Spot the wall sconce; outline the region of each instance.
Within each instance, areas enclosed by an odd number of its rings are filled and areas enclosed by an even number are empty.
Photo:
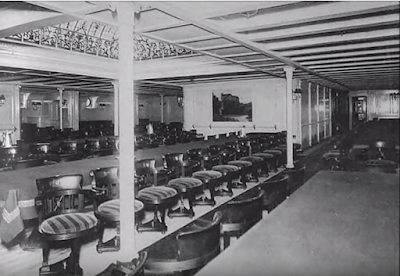
[[[63,109],[68,108],[68,100],[67,99],[63,99],[62,102],[62,108],[65,108]]]
[[[177,98],[177,102],[180,107],[183,107],[184,103],[183,102],[183,96],[178,96]]]
[[[0,95],[0,107],[4,105],[5,101],[5,99],[6,99],[4,95]]]
[[[138,104],[138,106],[139,110],[143,108],[144,108],[144,104]]]
[[[33,110],[35,110],[35,111],[39,109],[39,107],[43,104],[39,101],[32,101],[32,104],[31,102]]]

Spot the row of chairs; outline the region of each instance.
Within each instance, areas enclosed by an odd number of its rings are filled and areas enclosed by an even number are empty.
[[[53,147],[50,142],[42,143],[34,143],[29,145],[29,152],[27,153],[21,150],[21,145],[18,145],[6,148],[0,148],[0,162],[1,167],[11,167],[15,170],[51,164],[55,162],[65,162],[79,160],[84,158],[109,155],[113,154],[117,149],[116,141],[119,139],[115,137],[110,137],[106,139],[94,138],[90,138],[80,142],[76,140],[67,140],[61,141],[57,147]]]
[[[92,174],[94,178],[94,194],[86,191],[81,190],[82,177],[76,176],[69,176],[70,181],[65,181],[65,178],[56,177],[49,179],[37,181],[39,195],[36,202],[38,207],[42,207],[39,230],[47,240],[72,240],[72,247],[71,256],[60,265],[59,263],[52,266],[48,266],[48,246],[43,246],[43,264],[40,270],[42,275],[48,275],[51,271],[66,267],[67,271],[75,273],[74,275],[82,275],[77,254],[80,244],[77,239],[89,233],[94,229],[98,229],[99,236],[98,251],[102,252],[112,250],[118,250],[119,244],[118,229],[116,237],[106,242],[102,242],[104,228],[110,224],[118,228],[119,220],[119,199],[118,168],[103,168],[94,170]],[[214,166],[209,170],[192,171],[190,176],[181,167],[172,171],[183,173],[176,178],[169,179],[166,186],[154,186],[155,181],[151,187],[139,187],[137,193],[138,197],[135,201],[138,216],[142,213],[144,206],[154,211],[154,218],[148,224],[142,223],[139,217],[137,227],[138,231],[160,231],[164,233],[167,229],[165,223],[165,210],[169,210],[168,215],[172,217],[176,216],[193,216],[193,206],[198,202],[213,205],[212,200],[208,202],[195,197],[199,195],[204,199],[204,191],[206,187],[210,189],[210,194],[216,196],[232,196],[231,188],[241,188],[246,189],[246,181],[255,170],[246,168],[254,168],[253,162],[242,160],[231,160],[226,164],[219,164]],[[253,217],[253,213],[261,213],[262,208],[257,211],[249,207],[253,211],[245,212],[246,208],[240,204],[249,204],[256,200],[265,199],[263,191],[252,190],[233,201],[226,206],[236,206],[242,212],[224,210],[221,220],[216,216],[210,225],[218,225],[222,221],[227,225],[232,224],[231,228],[225,229],[224,233],[235,233],[239,235],[254,223],[261,215]],[[189,200],[189,209],[182,208],[182,204],[177,210],[171,210],[180,197],[182,203],[184,199]],[[238,214],[242,214],[246,227],[237,229],[238,222],[231,220],[238,218]],[[93,199],[94,215],[83,211],[90,203]],[[226,189],[221,189],[217,192],[211,192],[217,186],[222,186],[222,183],[226,183]],[[196,231],[188,231],[194,234],[209,227],[201,227]],[[64,226],[67,221],[79,221],[72,225]],[[219,154],[219,160],[221,161],[224,154]],[[236,147],[235,156],[240,148]],[[160,212],[161,219],[157,218]],[[237,162],[230,165],[229,162]],[[234,184],[235,179],[239,180]]]

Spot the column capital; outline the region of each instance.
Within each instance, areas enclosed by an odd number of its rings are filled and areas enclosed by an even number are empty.
[[[60,92],[62,92],[66,89],[63,87],[57,87],[57,90]]]
[[[292,78],[293,74],[293,73],[295,70],[295,68],[291,66],[286,66],[284,67],[283,68],[283,69],[286,75],[286,78]]]

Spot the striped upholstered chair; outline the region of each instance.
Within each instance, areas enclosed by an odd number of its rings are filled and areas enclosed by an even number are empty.
[[[79,254],[81,243],[80,238],[94,234],[94,231],[97,225],[97,220],[94,215],[86,210],[84,202],[85,193],[81,188],[70,189],[72,188],[63,189],[58,189],[44,189],[41,193],[35,200],[35,204],[37,208],[39,216],[39,232],[42,238],[43,244],[43,260],[42,265],[39,270],[39,275],[83,275],[83,271],[79,265]],[[71,253],[69,257],[55,264],[49,265],[49,260],[50,246],[56,241],[69,241],[71,244]]]

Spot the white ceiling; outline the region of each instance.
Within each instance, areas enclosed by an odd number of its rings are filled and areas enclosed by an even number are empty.
[[[137,61],[138,66],[146,68],[146,72],[140,75],[140,82],[175,85],[181,85],[197,82],[231,80],[255,78],[284,78],[284,66],[291,66],[295,68],[294,77],[342,90],[356,90],[399,89],[399,2],[367,1],[347,2],[302,2],[298,1],[288,2],[279,1],[275,2],[196,2],[189,2],[135,2],[135,33],[157,41],[162,41],[192,51],[192,55],[165,59],[156,63],[150,60]],[[0,39],[4,40],[10,35],[81,19],[106,25],[118,32],[116,6],[119,2],[0,2]],[[84,86],[91,88],[111,89],[110,79],[84,76],[71,77],[63,72],[39,72],[41,77],[46,74],[51,85]],[[27,70],[0,66],[0,81],[19,82],[40,85],[41,81],[34,81],[37,70]],[[208,56],[207,64],[211,64],[209,72],[200,66],[198,55]],[[187,66],[193,65],[191,70],[175,70],[174,65],[184,61]],[[159,64],[164,61],[164,69],[160,73]]]

